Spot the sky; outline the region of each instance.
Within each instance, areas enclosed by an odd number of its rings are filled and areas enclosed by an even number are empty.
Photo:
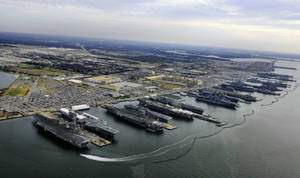
[[[300,54],[300,0],[0,0],[0,31],[63,35],[80,36],[129,40],[173,43],[231,48],[235,48]]]

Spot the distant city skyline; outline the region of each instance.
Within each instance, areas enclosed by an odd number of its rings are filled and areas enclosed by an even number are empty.
[[[42,34],[65,35],[104,38],[127,40],[174,43],[192,45],[209,46],[279,52],[300,54],[300,0],[253,0],[249,1],[235,0],[104,0],[100,1],[94,0],[0,0],[0,31],[11,32],[36,33]]]

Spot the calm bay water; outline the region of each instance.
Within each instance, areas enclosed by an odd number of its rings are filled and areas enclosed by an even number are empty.
[[[10,84],[15,81],[16,77],[13,75],[8,73],[2,72],[0,72],[0,88],[5,88],[9,87]]]
[[[229,124],[242,122],[242,115],[249,113],[254,110],[255,114],[248,118],[247,122],[241,126],[223,130],[217,135],[209,138],[198,140],[187,155],[177,160],[158,164],[151,164],[152,161],[176,157],[187,150],[190,146],[191,141],[194,136],[203,136],[216,132],[220,129],[214,125],[200,120],[188,122],[173,119],[169,122],[179,127],[173,131],[166,131],[161,135],[153,134],[115,119],[107,114],[100,108],[93,108],[87,112],[98,116],[105,120],[113,127],[121,131],[116,137],[116,142],[111,145],[101,148],[91,145],[89,150],[82,151],[76,150],[65,144],[49,138],[38,132],[31,124],[33,117],[28,117],[0,122],[0,169],[2,177],[136,177],[140,177],[151,167],[147,177],[215,177],[219,178],[228,177],[300,177],[300,117],[299,102],[300,88],[290,93],[278,102],[270,106],[260,106],[274,100],[273,96],[260,96],[265,98],[261,101],[251,104],[243,104],[238,110],[234,111],[199,103],[190,98],[185,98],[187,102],[203,107],[206,113],[219,117],[229,122]],[[277,70],[278,73],[284,73],[293,75],[300,82],[300,71]],[[300,63],[279,62],[280,65],[300,67]],[[90,159],[80,156],[81,154],[88,155]]]

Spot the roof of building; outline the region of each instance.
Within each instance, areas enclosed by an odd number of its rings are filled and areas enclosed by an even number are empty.
[[[121,82],[112,84],[111,85],[119,87],[140,87],[143,85],[141,84],[131,82],[123,81],[125,82]]]
[[[81,84],[83,82],[80,80],[73,79],[69,80],[69,82],[78,83],[76,84]]]
[[[72,106],[72,110],[75,111],[89,109],[90,107],[88,105],[84,104],[82,105],[78,105]]]

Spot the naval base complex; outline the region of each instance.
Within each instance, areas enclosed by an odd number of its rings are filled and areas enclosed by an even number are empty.
[[[197,106],[191,105],[181,101],[180,97],[168,95],[155,95],[157,96],[144,97],[137,100],[139,104],[126,104],[122,107],[118,107],[110,104],[102,106],[108,113],[116,118],[154,133],[163,133],[163,128],[171,130],[177,127],[167,123],[172,119],[181,119],[191,121],[195,119],[199,119],[213,123],[217,126],[221,127],[228,123],[212,116],[203,114],[204,110]],[[119,131],[109,126],[106,121],[85,112],[79,111],[89,109],[89,105],[77,105],[70,108],[72,109],[62,108],[50,116],[39,114],[33,124],[37,127],[74,146],[81,149],[88,147],[88,143],[91,142],[99,146],[103,146],[112,143],[115,134],[119,133]],[[205,88],[188,91],[186,93],[180,92],[179,95],[193,97],[196,101],[231,109],[235,109],[239,106],[239,102],[253,102],[258,101],[257,97],[250,95],[255,92],[272,95],[276,95],[285,88],[290,86],[285,82],[293,81],[291,76],[282,76],[278,74],[272,74],[265,73],[258,74],[256,78],[249,78],[245,81],[238,81],[217,85],[210,88]],[[244,93],[239,93],[240,90]]]

